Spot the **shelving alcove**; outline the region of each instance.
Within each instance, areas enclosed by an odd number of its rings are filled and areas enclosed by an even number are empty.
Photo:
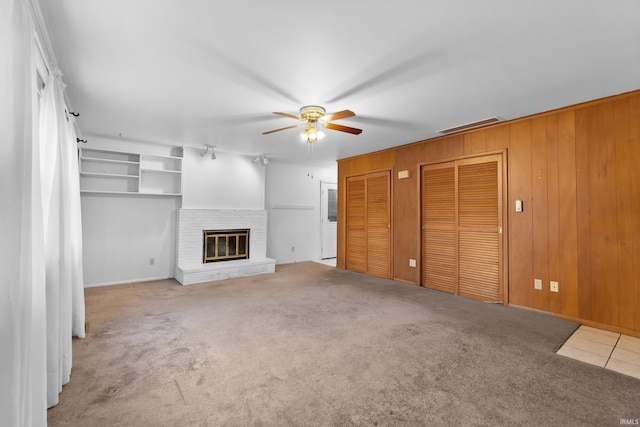
[[[171,155],[164,155],[128,152],[97,148],[79,147],[80,192],[86,194],[150,195],[159,196],[182,196],[182,148],[175,148],[171,150]]]

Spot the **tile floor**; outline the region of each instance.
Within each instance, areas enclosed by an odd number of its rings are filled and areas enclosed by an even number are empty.
[[[640,379],[640,338],[633,337],[612,332],[581,325],[556,353],[558,354],[608,369]]]

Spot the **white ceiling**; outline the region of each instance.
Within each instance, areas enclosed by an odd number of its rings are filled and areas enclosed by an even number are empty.
[[[226,2],[210,0],[42,0],[42,8],[73,108],[81,114],[79,121],[83,134],[201,148],[205,144],[217,145],[219,151],[250,155],[267,152],[272,158],[307,164],[316,164],[434,137],[440,129],[492,116],[511,119],[640,88],[640,0],[393,0],[326,0],[318,3],[289,0],[239,0]],[[312,147],[300,140],[298,128],[263,136],[261,132],[296,124],[294,120],[272,115],[273,110],[295,114],[306,104],[320,104],[330,112],[351,108],[358,116],[336,122],[365,130],[358,136],[327,130],[327,137]]]

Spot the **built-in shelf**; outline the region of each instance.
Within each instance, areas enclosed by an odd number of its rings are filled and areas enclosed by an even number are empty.
[[[93,148],[87,148],[81,147],[79,161],[81,193],[103,194],[159,196],[181,196],[182,184],[181,178],[182,170],[182,158],[178,156],[166,156],[151,154],[123,152]]]
[[[88,172],[80,172],[81,177],[82,176],[93,177],[103,177],[118,178],[122,178],[139,179],[139,175],[117,174],[108,173]]]
[[[95,157],[82,157],[83,161],[88,162],[107,163],[118,164],[128,164],[137,165],[140,163],[137,161],[127,161],[119,160],[107,159],[103,159]]]
[[[181,171],[173,170],[165,170],[147,169],[141,169],[141,172],[144,173],[150,173],[169,174],[179,174],[183,173]]]

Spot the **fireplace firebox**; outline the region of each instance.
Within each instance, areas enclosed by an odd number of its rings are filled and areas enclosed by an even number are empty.
[[[249,259],[249,229],[233,229],[229,230],[203,230],[203,263],[226,261],[244,259]]]

